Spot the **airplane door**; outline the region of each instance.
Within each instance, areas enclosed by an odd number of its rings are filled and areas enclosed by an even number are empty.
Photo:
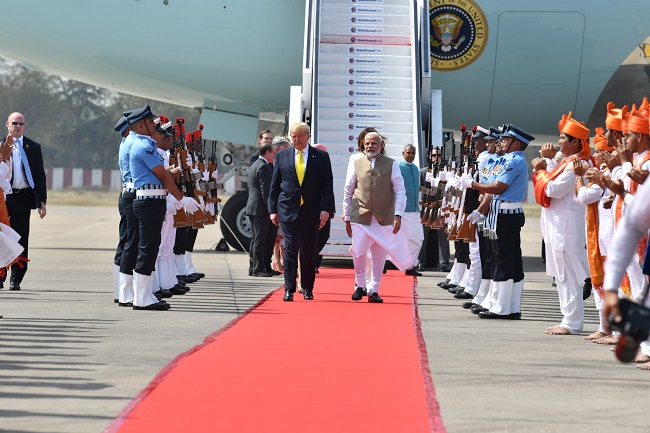
[[[556,124],[561,114],[575,109],[581,68],[585,21],[584,14],[577,12],[504,12],[499,16],[498,25],[496,60],[490,118],[494,123],[513,122],[525,129],[527,120],[536,119],[536,123]],[[512,100],[521,101],[521,107],[512,107]]]

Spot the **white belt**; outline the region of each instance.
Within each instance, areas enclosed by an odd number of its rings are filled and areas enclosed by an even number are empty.
[[[501,201],[499,205],[499,209],[502,210],[507,210],[518,209],[522,207],[522,203],[520,202],[505,202]]]
[[[136,191],[136,197],[145,197],[162,196],[166,196],[167,194],[167,190],[165,189],[139,189],[137,190]]]
[[[125,188],[128,189],[135,189],[135,187],[133,182],[126,182]]]

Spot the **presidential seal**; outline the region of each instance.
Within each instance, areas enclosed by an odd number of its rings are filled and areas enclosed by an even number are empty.
[[[479,57],[486,45],[488,36],[488,29],[486,17],[478,5],[473,0],[429,0],[429,12],[431,55],[431,68],[440,71],[451,71],[466,67]]]

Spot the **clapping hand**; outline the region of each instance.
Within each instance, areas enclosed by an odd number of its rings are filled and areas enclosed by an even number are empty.
[[[640,185],[644,183],[648,176],[649,172],[647,170],[635,169],[631,169],[627,174],[633,181]]]

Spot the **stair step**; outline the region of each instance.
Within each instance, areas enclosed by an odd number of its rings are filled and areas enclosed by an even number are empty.
[[[363,66],[402,67],[402,68],[406,67],[410,68],[412,64],[412,60],[410,56],[400,56],[378,55],[368,56],[370,55],[360,55],[350,53],[346,54],[322,53],[319,60],[320,66],[331,65],[346,65],[358,67]]]

